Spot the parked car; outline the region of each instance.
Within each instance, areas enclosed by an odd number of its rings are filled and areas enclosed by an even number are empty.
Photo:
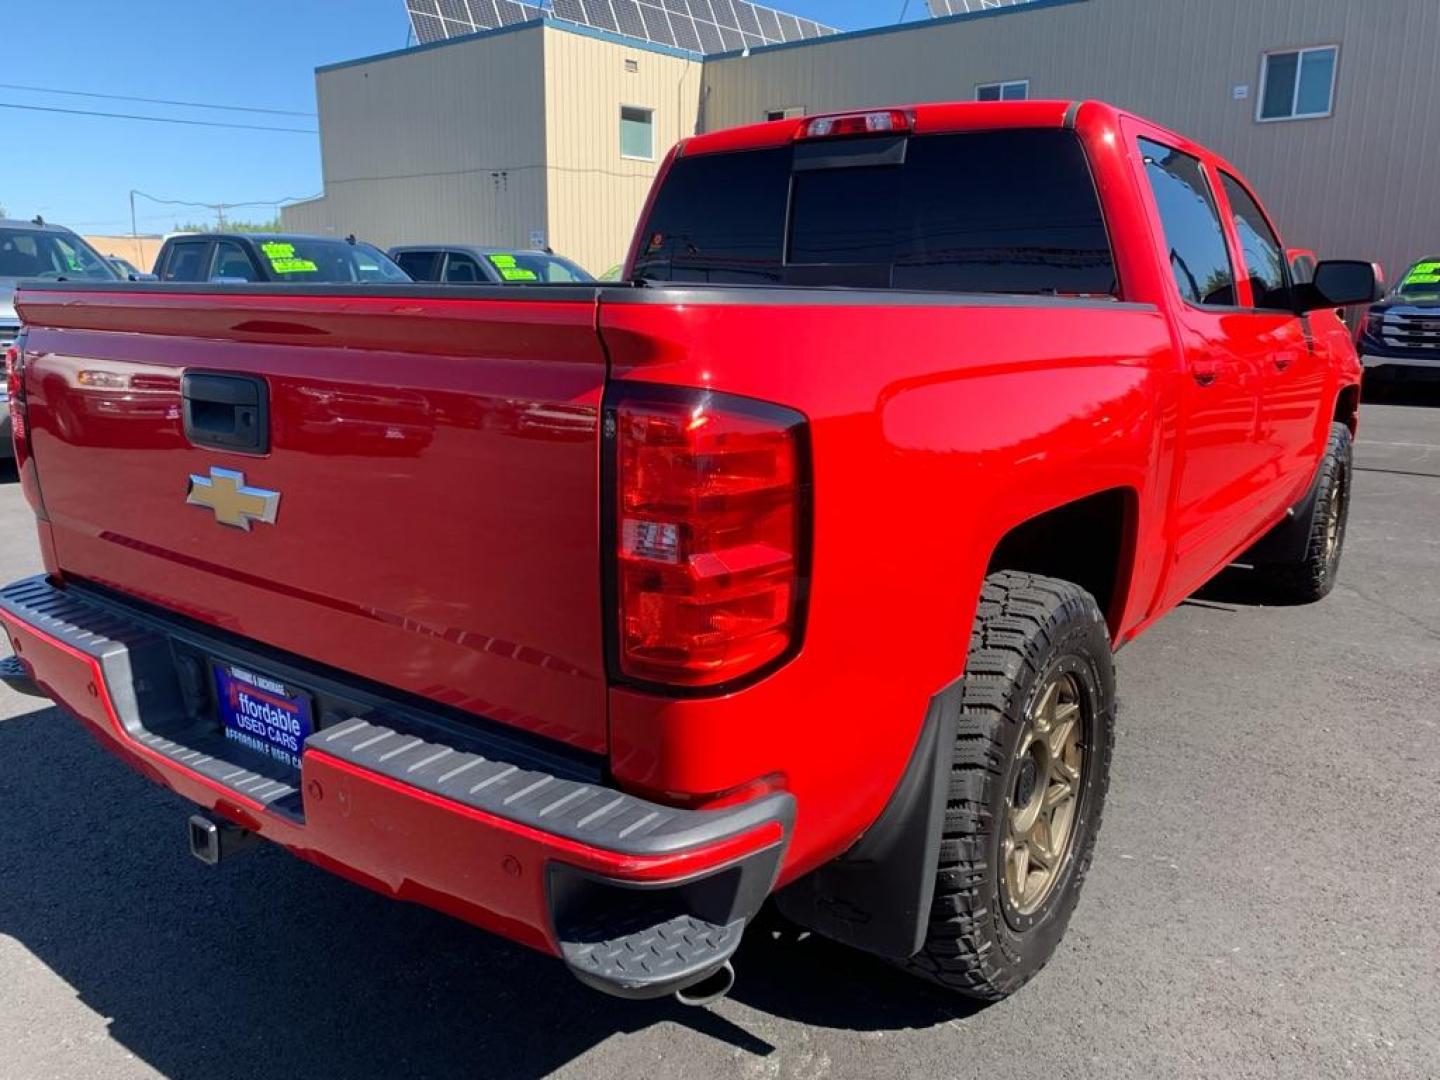
[[[19,281],[26,278],[49,280],[118,280],[121,275],[80,236],[67,228],[47,223],[38,217],[31,221],[0,219],[0,356],[4,354],[19,334],[20,322],[13,303],[14,290]],[[0,409],[0,458],[13,458],[9,408]],[[4,404],[9,388],[0,391],[0,407]]]
[[[1059,943],[1091,862],[1108,784],[1117,697],[1112,654],[1242,554],[1259,586],[1292,602],[1321,599],[1336,583],[1346,532],[1361,366],[1334,308],[1375,298],[1371,263],[1327,260],[1296,284],[1273,223],[1237,169],[1195,142],[1099,102],[935,104],[774,122],[683,140],[664,161],[619,284],[456,292],[432,285],[220,290],[197,303],[190,286],[41,283],[20,291],[25,327],[14,378],[21,483],[36,513],[48,573],[0,588],[0,617],[17,653],[7,677],[56,699],[124,760],[203,808],[190,821],[191,851],[210,864],[266,838],[372,889],[433,906],[557,957],[588,985],[633,998],[674,992],[694,1004],[727,991],[741,934],[768,894],[790,919],[972,998],[1000,999],[1031,979]],[[168,371],[170,412],[135,416],[107,437],[66,428],[80,370],[111,384]],[[393,420],[397,453],[379,454]]]
[[[155,274],[161,282],[230,284],[268,282],[293,284],[306,283],[399,283],[411,279],[378,248],[353,238],[342,239],[294,234],[217,233],[213,234],[179,234],[166,238],[156,259]]]
[[[1440,256],[1420,260],[1408,267],[1393,290],[1380,302],[1370,308],[1359,343],[1364,365],[1367,385],[1440,379]]]
[[[414,280],[455,284],[484,284],[589,283],[596,279],[573,261],[548,252],[462,245],[407,245],[389,249],[389,254]]]

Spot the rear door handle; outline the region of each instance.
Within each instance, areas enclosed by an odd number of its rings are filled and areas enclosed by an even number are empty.
[[[247,375],[207,372],[187,372],[182,379],[183,423],[185,436],[193,445],[249,453],[265,453],[269,450],[268,386],[264,378]]]

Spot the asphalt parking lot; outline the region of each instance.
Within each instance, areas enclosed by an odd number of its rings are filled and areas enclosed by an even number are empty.
[[[1337,592],[1313,608],[1256,606],[1241,571],[1233,571],[1120,654],[1122,723],[1098,858],[1061,952],[1037,981],[1007,1002],[978,1011],[818,938],[752,934],[739,954],[733,996],[706,1010],[614,1001],[583,989],[556,963],[424,910],[383,900],[272,849],[210,871],[184,850],[185,805],[128,771],[55,710],[0,688],[0,1078],[506,1077],[981,1077],[1435,1077],[1440,1071],[1440,407],[1432,403],[1364,407],[1347,552]],[[0,486],[0,573],[5,581],[40,569],[30,518],[12,471]]]

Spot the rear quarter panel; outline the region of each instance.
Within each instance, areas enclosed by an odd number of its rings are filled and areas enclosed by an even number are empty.
[[[962,675],[980,582],[996,544],[1012,527],[1054,506],[1116,487],[1136,492],[1133,531],[1139,543],[1163,546],[1167,424],[1156,404],[1173,372],[1170,332],[1160,311],[1147,305],[1062,300],[781,293],[737,298],[736,292],[667,290],[602,301],[600,323],[615,379],[719,389],[800,408],[810,420],[814,468],[812,577],[804,645],[793,662],[755,686],[723,698],[675,701],[616,686],[609,691],[612,769],[626,783],[657,792],[722,792],[768,774],[795,792],[800,811],[785,871],[786,881],[842,849],[877,816],[905,767],[931,696]],[[1135,580],[1123,620],[1137,621],[1155,582]],[[1143,559],[1142,576],[1159,574],[1164,558]]]

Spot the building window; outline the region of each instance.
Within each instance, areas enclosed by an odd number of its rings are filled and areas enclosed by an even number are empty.
[[[764,117],[766,121],[773,121],[785,119],[796,118],[803,116],[805,111],[803,106],[792,106],[783,108],[766,110]]]
[[[653,121],[653,110],[645,108],[622,106],[620,112],[620,149],[622,157],[644,160],[654,160]]]
[[[1029,96],[1029,79],[982,84],[976,86],[975,101],[1001,101],[1026,100]]]
[[[1257,120],[1266,121],[1317,118],[1331,115],[1338,53],[1337,45],[1266,53],[1263,62]]]

